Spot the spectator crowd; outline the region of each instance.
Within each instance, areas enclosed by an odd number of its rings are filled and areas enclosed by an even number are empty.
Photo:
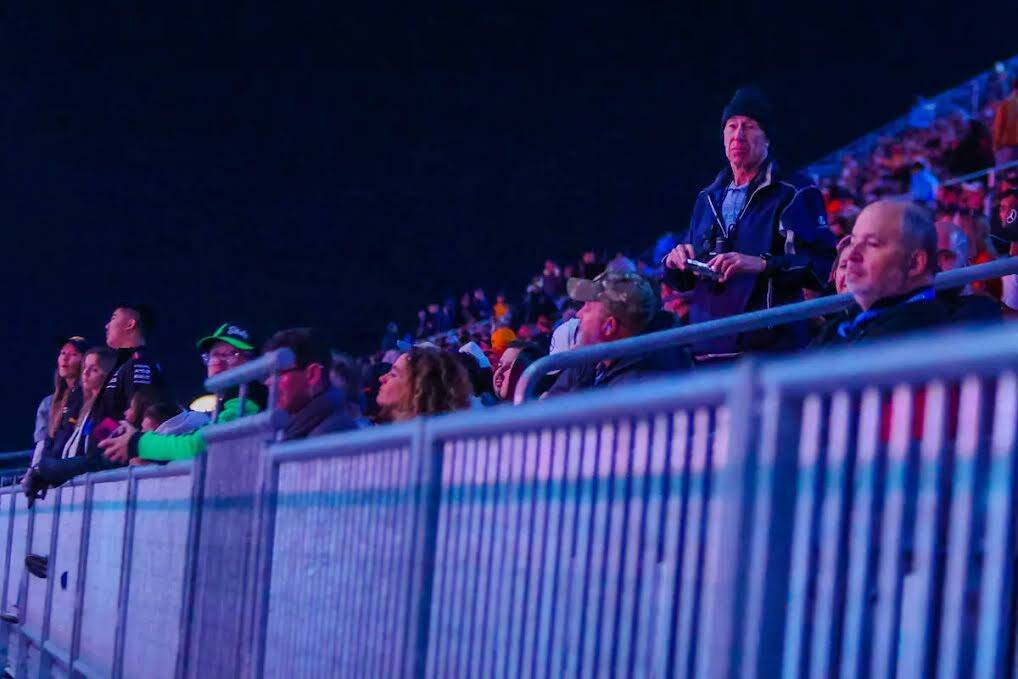
[[[57,345],[53,392],[38,405],[32,466],[21,483],[32,499],[82,473],[126,465],[153,464],[192,458],[204,450],[203,429],[213,421],[224,422],[265,409],[271,389],[275,406],[289,414],[282,438],[296,439],[465,409],[510,404],[523,371],[542,356],[837,293],[850,293],[856,304],[829,317],[572,367],[543,378],[536,390],[545,398],[736,361],[747,354],[783,354],[871,340],[927,328],[969,322],[999,322],[1018,310],[1018,283],[1013,275],[979,282],[958,290],[934,290],[935,273],[1018,253],[1018,78],[1001,96],[973,115],[951,114],[878,142],[869,157],[844,156],[840,171],[819,178],[780,165],[778,125],[768,100],[754,88],[739,89],[721,114],[719,136],[728,162],[697,196],[684,234],[665,234],[648,251],[607,256],[588,250],[573,262],[546,261],[518,298],[478,289],[422,307],[410,333],[390,322],[377,353],[360,359],[336,352],[322,331],[307,327],[283,329],[260,343],[241,325],[227,321],[196,342],[196,357],[209,377],[251,361],[261,352],[287,347],[296,355],[296,366],[244,390],[199,397],[186,408],[169,399],[157,349],[148,344],[157,316],[147,305],[129,300],[112,308],[102,343],[71,335]]]

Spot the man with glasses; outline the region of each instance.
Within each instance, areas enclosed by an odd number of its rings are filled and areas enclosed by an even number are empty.
[[[99,443],[107,459],[122,464],[137,458],[143,461],[163,462],[181,459],[191,459],[206,449],[206,444],[200,429],[186,434],[170,435],[151,432],[143,433],[128,425],[122,425],[123,433]],[[223,323],[209,336],[202,338],[197,344],[209,378],[248,362],[256,356],[256,351],[249,332],[241,327],[231,323]],[[248,385],[248,391],[243,415],[256,414],[265,407],[267,399],[267,389],[261,382],[253,382]],[[241,416],[239,395],[235,389],[225,394],[217,420],[225,423]],[[210,412],[216,408],[216,396],[198,397],[191,405],[191,410]]]

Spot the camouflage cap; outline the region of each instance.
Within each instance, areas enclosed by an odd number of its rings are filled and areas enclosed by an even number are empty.
[[[606,271],[592,280],[580,278],[570,278],[567,283],[567,291],[571,299],[584,302],[597,301],[603,303],[610,314],[638,328],[644,328],[658,311],[659,303],[651,285],[646,278],[634,272],[620,272]]]

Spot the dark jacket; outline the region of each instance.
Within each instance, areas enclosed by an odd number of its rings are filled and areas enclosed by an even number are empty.
[[[952,322],[958,323],[981,322],[988,322],[1000,320],[1002,316],[1001,304],[991,296],[979,293],[971,294],[964,294],[962,288],[938,291],[937,298],[948,309]]]
[[[133,395],[138,389],[151,385],[159,387],[166,386],[160,366],[151,356],[147,346],[117,350],[117,361],[115,367],[92,407],[84,434],[74,457],[64,458],[44,456],[38,466],[38,475],[51,485],[59,485],[78,475],[123,466],[112,462],[104,456],[91,432],[106,420],[118,422],[122,419]]]
[[[888,337],[949,324],[951,320],[950,310],[933,292],[931,287],[882,300],[874,304],[869,311],[864,312],[856,306],[848,320],[836,319],[826,323],[812,343],[810,347],[824,347],[844,345]]]
[[[721,172],[712,184],[701,191],[695,203],[688,233],[679,240],[693,246],[698,259],[705,260],[714,249],[715,238],[727,236],[731,251],[766,258],[766,268],[761,274],[739,274],[722,284],[701,279],[685,271],[665,269],[665,280],[674,290],[694,291],[690,303],[690,323],[713,320],[770,307],[801,301],[803,288],[824,290],[835,255],[835,239],[828,227],[824,202],[820,191],[809,177],[799,173],[784,175],[774,161],[769,161],[750,185],[746,204],[733,229],[724,224],[721,215],[725,194],[733,178],[730,167]],[[693,346],[696,355],[731,354],[752,350],[792,350],[805,346],[808,340],[807,326],[806,322],[710,340]]]
[[[334,387],[331,387],[314,398],[298,412],[293,415],[283,431],[284,440],[300,439],[329,433],[357,429],[355,421],[346,412],[346,397],[343,391]]]
[[[80,383],[76,382],[68,394],[63,406],[59,423],[52,437],[47,437],[42,456],[60,457],[63,449],[68,439],[74,430],[83,404],[84,396]]]
[[[117,358],[116,367],[112,372],[92,409],[92,418],[97,425],[107,418],[120,422],[132,398],[137,389],[151,385],[158,387],[165,387],[165,380],[160,365],[152,356],[147,346],[117,350]]]
[[[563,370],[546,393],[551,396],[574,392],[596,387],[624,384],[672,373],[687,371],[693,366],[687,347],[673,346],[645,354],[617,359],[607,364],[603,363],[579,365]],[[676,320],[673,314],[660,310],[644,334],[676,327]]]

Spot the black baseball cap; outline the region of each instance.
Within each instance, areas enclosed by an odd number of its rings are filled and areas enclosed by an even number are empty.
[[[57,344],[57,348],[62,348],[65,344],[70,344],[76,348],[80,353],[84,354],[92,346],[83,336],[74,335],[60,338]]]
[[[243,351],[254,351],[255,348],[252,342],[250,333],[246,330],[232,323],[226,322],[221,325],[210,335],[199,340],[196,347],[201,351],[207,351],[215,342],[223,342]]]

